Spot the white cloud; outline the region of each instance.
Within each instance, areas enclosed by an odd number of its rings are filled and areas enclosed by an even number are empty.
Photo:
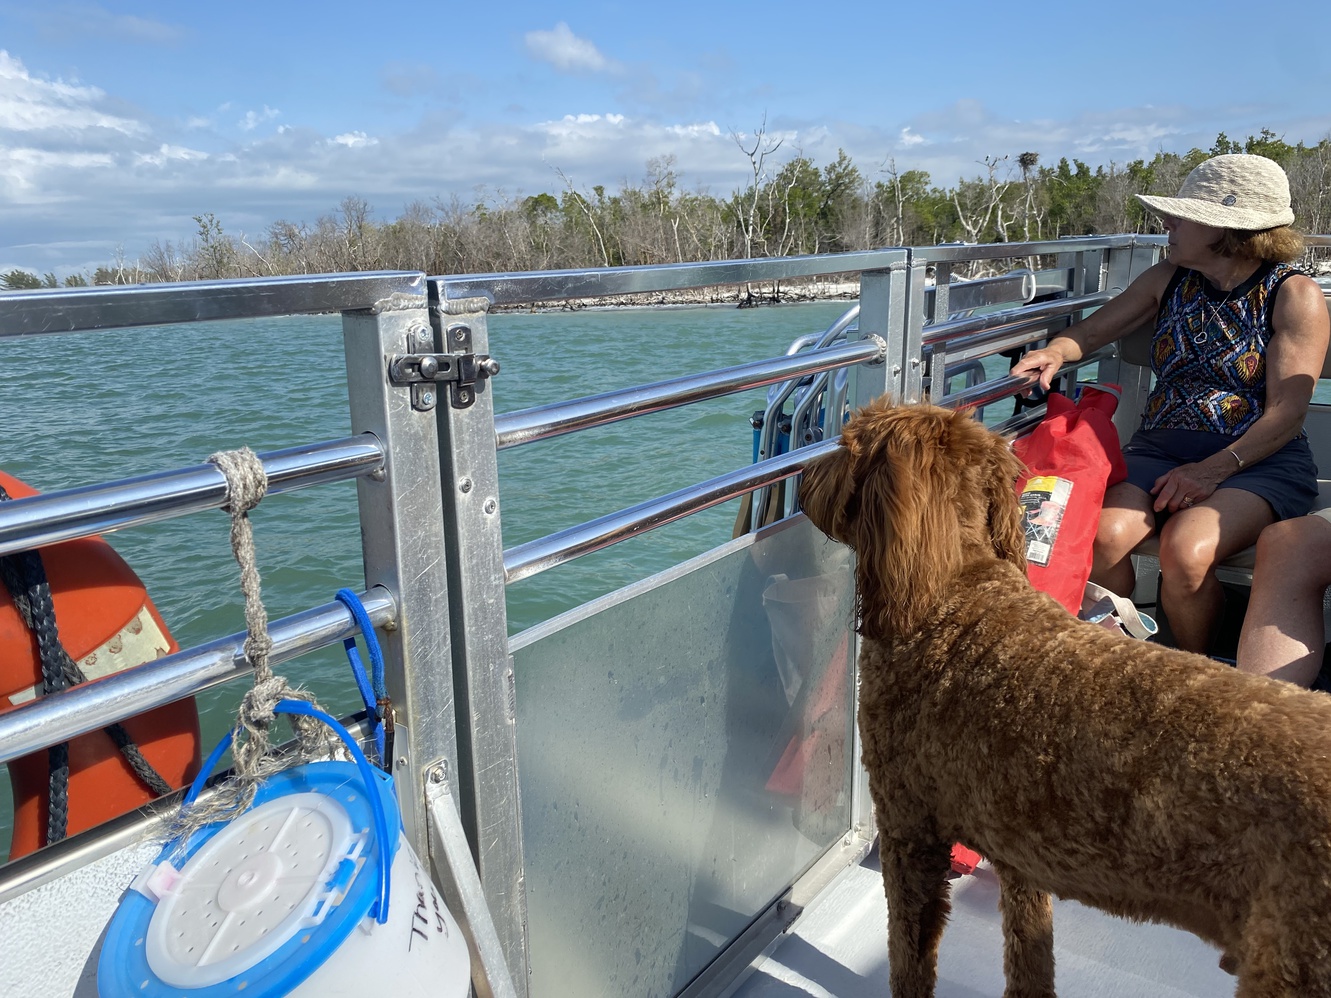
[[[899,134],[898,141],[901,147],[906,148],[919,145],[926,142],[926,139],[921,135],[914,133],[909,126],[902,128]]]
[[[160,166],[172,161],[181,162],[199,162],[208,158],[208,153],[188,148],[163,143],[155,153],[140,153],[135,158],[136,163]]]
[[[361,148],[380,144],[379,140],[368,136],[364,131],[354,131],[336,136],[330,141],[351,148]]]
[[[720,137],[723,133],[717,124],[711,121],[701,123],[681,124],[674,124],[666,126],[667,132],[672,135],[687,139]]]
[[[75,175],[90,179],[115,166],[115,158],[106,154],[82,152],[58,152],[28,148],[0,148],[0,205],[23,206],[44,205],[78,200],[77,192],[49,184],[50,177]]]
[[[261,124],[280,116],[280,111],[264,105],[261,111],[257,112],[252,110],[247,111],[243,119],[238,122],[239,127],[246,131],[252,131]]]
[[[617,70],[618,65],[603,55],[593,42],[576,36],[565,22],[560,22],[552,29],[531,31],[524,34],[524,42],[527,52],[534,58],[548,63],[563,72],[601,72]]]
[[[102,128],[130,135],[145,133],[141,123],[101,109],[107,95],[100,89],[59,80],[51,81],[32,76],[21,61],[0,48],[0,132],[32,132],[53,129],[67,131]]]

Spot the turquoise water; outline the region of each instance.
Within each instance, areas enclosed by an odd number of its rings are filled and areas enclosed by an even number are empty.
[[[199,464],[217,450],[248,446],[258,452],[349,435],[340,318],[321,316],[211,323],[0,341],[0,420],[9,430],[0,466],[43,492]],[[761,308],[622,309],[500,314],[489,317],[491,348],[503,371],[491,382],[497,413],[780,355],[795,337],[827,327],[849,306],[845,301]],[[765,404],[763,389],[501,452],[501,517],[507,547],[692,484],[748,463],[753,445],[748,416]],[[266,608],[273,619],[329,601],[339,587],[363,585],[354,483],[345,482],[269,498],[252,514]],[[237,569],[230,555],[227,515],[217,511],[112,534],[108,539],[139,573],[182,647],[244,629]],[[730,537],[738,505],[732,502],[511,586],[507,605],[513,632],[708,549]],[[283,666],[286,675],[310,686],[335,714],[360,707],[340,647]],[[241,684],[232,684],[201,697],[205,743],[211,745],[231,723]],[[0,786],[0,844],[7,838],[9,790]]]

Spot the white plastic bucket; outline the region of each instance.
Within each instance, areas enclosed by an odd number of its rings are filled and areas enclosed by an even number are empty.
[[[98,987],[102,996],[249,995],[361,996],[385,992],[398,996],[466,996],[470,982],[469,954],[460,930],[402,832],[390,776],[368,765],[357,749],[355,762],[315,762],[289,769],[265,781],[250,809],[230,822],[208,826],[185,840],[173,842],[135,879],[110,922],[99,960]],[[207,773],[223,745],[204,766]]]

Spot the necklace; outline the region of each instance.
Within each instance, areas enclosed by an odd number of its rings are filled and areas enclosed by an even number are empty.
[[[1203,322],[1200,329],[1192,338],[1192,342],[1196,345],[1201,345],[1207,342],[1210,323],[1215,322],[1219,333],[1223,338],[1224,328],[1221,318],[1222,311],[1236,297],[1235,292],[1241,287],[1243,282],[1241,282],[1229,291],[1218,305],[1211,302],[1206,292],[1205,283],[1201,286],[1200,295]],[[1210,317],[1206,314],[1209,307]]]

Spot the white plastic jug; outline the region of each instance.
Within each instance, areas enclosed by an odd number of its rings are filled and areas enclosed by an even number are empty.
[[[101,996],[237,995],[400,996],[466,996],[469,985],[469,955],[462,934],[402,832],[391,777],[369,765],[348,735],[326,715],[316,714],[333,726],[354,750],[355,762],[318,761],[285,770],[261,784],[252,807],[231,821],[208,826],[183,841],[171,842],[134,882],[111,920],[99,959],[98,986]],[[190,800],[225,747],[225,741],[206,763]]]

